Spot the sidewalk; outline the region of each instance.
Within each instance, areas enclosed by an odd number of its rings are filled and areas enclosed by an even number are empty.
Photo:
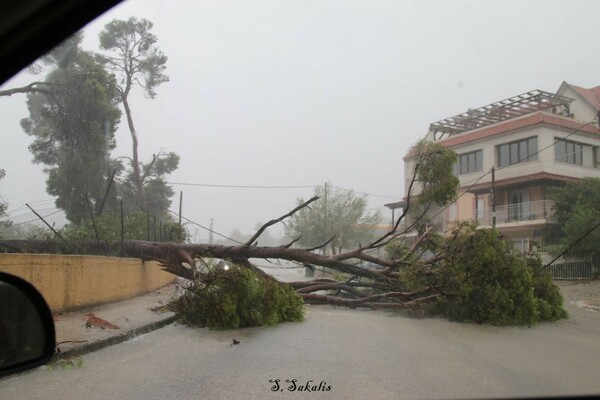
[[[101,349],[111,345],[117,344],[158,329],[175,321],[175,315],[171,312],[155,312],[151,309],[167,303],[176,291],[176,284],[170,284],[153,292],[115,303],[92,307],[77,311],[54,315],[54,319],[56,331],[56,340],[62,358],[71,358]],[[292,264],[290,269],[286,263],[287,268],[276,268],[270,267],[266,271],[281,280],[286,281],[306,280],[311,278],[305,277],[302,269]]]
[[[130,299],[114,303],[88,308],[84,310],[55,315],[56,339],[61,357],[66,358],[77,356],[101,349],[105,347],[123,342],[137,336],[153,331],[171,323],[175,320],[175,315],[171,312],[155,312],[150,309],[167,303],[176,290],[176,284],[170,284],[153,292]]]

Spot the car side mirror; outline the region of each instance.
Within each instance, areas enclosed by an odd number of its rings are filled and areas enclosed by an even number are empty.
[[[35,367],[47,363],[55,353],[55,328],[51,312],[46,302],[40,293],[28,282],[15,276],[0,272],[0,376],[3,376]]]

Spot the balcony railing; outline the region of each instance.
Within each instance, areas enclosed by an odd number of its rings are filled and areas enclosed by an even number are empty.
[[[538,201],[526,202],[500,206],[496,206],[496,224],[526,221],[548,220],[552,219],[553,214],[552,209],[554,202],[550,200],[542,200]],[[492,209],[491,208],[475,210],[473,218],[483,225],[492,225]]]

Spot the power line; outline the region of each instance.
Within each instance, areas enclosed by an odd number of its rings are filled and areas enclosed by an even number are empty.
[[[224,199],[221,199],[205,197],[194,196],[190,195],[186,195],[187,198],[205,200],[220,202],[234,203],[241,204],[245,204],[263,206],[283,208],[288,208],[289,206],[290,205],[272,204],[254,202],[250,202],[237,200]]]
[[[543,268],[544,269],[548,268],[551,265],[570,250],[581,241],[599,227],[600,227],[600,222],[599,222],[588,230],[581,236],[576,239],[557,256],[545,265]]]
[[[220,233],[202,225],[190,219],[185,217],[182,214],[182,219],[186,220],[188,222],[201,228],[216,235],[241,245],[245,244],[234,239]],[[180,215],[168,209],[167,209],[164,210],[176,216]]]
[[[391,196],[375,194],[370,193],[361,191],[356,191],[358,190],[344,188],[336,186],[330,186],[332,187],[340,190],[351,191],[362,194],[375,197],[392,199],[396,199],[399,197],[395,196]]]
[[[235,185],[213,184],[198,183],[178,182],[164,182],[171,185],[188,186],[210,187],[219,188],[229,188],[252,189],[293,189],[310,188],[314,188],[314,185],[309,186],[307,185],[285,186],[248,185]]]
[[[192,224],[197,226],[221,237],[239,244],[244,244],[240,242],[227,236],[213,230],[187,218],[182,215],[181,218]],[[136,199],[126,191],[122,191],[131,199],[129,200],[133,201],[141,210],[146,211],[136,200]],[[163,208],[163,211],[169,212],[177,217],[179,216],[179,213],[174,212],[167,208]]]
[[[171,185],[190,186],[204,187],[223,188],[257,189],[297,189],[314,188],[320,185],[282,185],[278,186],[274,185],[235,185],[213,184],[200,183],[182,182],[164,182]],[[375,197],[394,199],[397,199],[397,196],[390,196],[370,193],[353,189],[350,189],[337,186],[330,186],[334,188],[341,190],[351,191]]]

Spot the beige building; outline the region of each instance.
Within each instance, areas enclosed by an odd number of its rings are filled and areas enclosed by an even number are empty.
[[[544,227],[552,221],[552,201],[548,199],[552,187],[588,176],[600,177],[600,131],[599,127],[600,103],[600,86],[590,89],[583,88],[563,82],[556,94],[535,90],[445,119],[431,124],[426,139],[450,148],[459,155],[454,171],[460,182],[459,194],[464,193],[457,201],[444,209],[432,210],[432,215],[438,214],[433,221],[438,230],[445,231],[455,222],[461,220],[477,220],[480,226],[496,226],[506,238],[514,240],[516,250],[528,251],[544,243]],[[414,163],[410,153],[405,158],[405,190],[408,190]],[[392,209],[404,206],[403,201],[386,205]],[[419,195],[419,185],[413,189],[413,195]]]

